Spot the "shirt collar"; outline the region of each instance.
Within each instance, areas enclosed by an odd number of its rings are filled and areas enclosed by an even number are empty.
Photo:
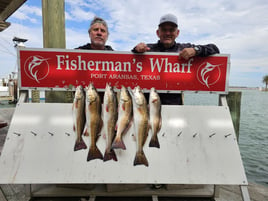
[[[167,48],[163,47],[165,46],[159,41],[161,40],[158,40],[158,46],[159,46],[161,50],[165,51],[166,50],[170,50],[174,49],[176,45],[176,40],[174,43],[171,47]]]

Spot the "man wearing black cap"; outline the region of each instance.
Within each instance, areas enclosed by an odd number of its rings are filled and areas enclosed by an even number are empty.
[[[187,60],[194,56],[198,56],[205,57],[210,55],[219,53],[219,50],[216,45],[212,44],[202,45],[196,45],[189,43],[176,43],[175,39],[178,37],[179,33],[178,25],[177,21],[177,17],[172,14],[166,14],[160,18],[159,26],[156,32],[157,36],[159,37],[159,41],[157,43],[151,44],[140,43],[131,50],[135,53],[154,52],[179,52],[179,57]],[[182,104],[182,99],[181,94],[168,93],[170,94],[164,93],[166,94],[159,94],[162,102],[162,104]]]

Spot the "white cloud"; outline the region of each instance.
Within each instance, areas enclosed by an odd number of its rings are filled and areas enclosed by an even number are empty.
[[[41,27],[36,27],[26,26],[22,24],[12,23],[10,27],[6,30],[5,31],[0,33],[0,42],[1,40],[0,47],[0,78],[5,77],[9,74],[17,69],[17,53],[12,40],[15,37],[23,38],[29,40],[25,43],[26,47],[30,47],[41,48],[43,43],[42,31]]]
[[[194,0],[183,1],[167,0],[101,0],[97,1],[93,0],[65,0],[66,8],[65,12],[66,22],[66,47],[71,49],[89,42],[87,30],[90,22],[95,15],[102,17],[107,20],[110,32],[109,38],[107,44],[112,46],[116,50],[130,51],[138,42],[156,42],[158,39],[155,33],[161,15],[168,13],[172,13],[178,16],[180,32],[177,42],[189,42],[197,44],[215,43],[220,49],[222,53],[231,54],[231,82],[240,83],[245,82],[244,78],[236,77],[237,73],[249,73],[268,74],[268,43],[267,39],[268,33],[268,2],[265,0],[256,0],[232,1],[222,0],[214,1],[202,0],[198,1]],[[11,27],[5,31],[0,33],[0,38],[10,41],[14,35],[27,38],[30,40],[25,44],[29,47],[42,47],[41,8],[32,5],[35,0],[28,0],[12,17],[13,21]],[[1,43],[0,49],[1,53],[6,50]],[[4,58],[7,57],[1,54],[0,59],[1,65]],[[255,86],[256,82],[251,83]]]
[[[74,31],[71,29],[66,29],[66,41],[69,41],[66,44],[66,48],[69,49],[73,49],[79,46],[83,45],[90,42],[88,41],[90,40],[88,34],[86,30],[83,31],[85,32],[80,32]]]
[[[94,14],[91,12],[84,11],[83,9],[77,6],[74,6],[69,13],[67,13],[68,18],[66,18],[66,19],[79,22],[80,21],[84,21],[90,19],[94,17]]]
[[[26,20],[31,22],[32,23],[37,23],[41,16],[42,18],[42,9],[34,6],[23,5],[20,9],[13,14],[12,17],[19,20]],[[35,17],[39,17],[38,19]]]

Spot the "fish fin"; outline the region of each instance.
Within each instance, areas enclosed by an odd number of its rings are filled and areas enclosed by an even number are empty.
[[[137,152],[134,160],[134,166],[139,165],[144,165],[148,167],[149,166],[148,161],[143,151],[140,152],[142,153]]]
[[[74,147],[74,151],[77,151],[83,149],[87,149],[87,147],[85,143],[81,137],[81,139],[79,142],[77,139]]]
[[[76,100],[75,99],[73,107],[74,106],[76,108],[78,108],[78,101]]]
[[[103,135],[103,139],[107,140],[106,139],[106,134],[104,133]]]
[[[116,137],[112,144],[112,149],[121,149],[126,150],[126,147],[122,139],[118,137]]]
[[[103,156],[99,149],[97,148],[99,147],[90,147],[87,158],[87,162],[88,161],[96,159],[100,159],[103,160]]]
[[[108,113],[109,112],[109,108],[107,104],[105,107],[106,112]]]
[[[158,99],[156,98],[152,100],[152,103],[154,103],[158,101]]]
[[[73,125],[73,126],[73,130],[75,133],[76,129],[75,125]]]
[[[104,162],[110,160],[114,159],[112,160],[117,161],[117,158],[115,153],[113,149],[107,150],[109,149],[106,149],[103,160]]]
[[[122,104],[122,110],[125,111],[125,104]]]
[[[132,125],[133,121],[131,120],[130,120],[126,128],[123,130],[122,135],[125,135],[129,130]]]
[[[160,147],[159,141],[157,135],[153,135],[150,141],[149,146],[149,147],[153,147],[160,148]]]
[[[145,132],[144,137],[142,143],[142,145],[143,147],[147,139],[149,130],[149,125],[147,128],[146,134]]]
[[[89,134],[87,130],[88,129],[85,129],[84,134],[84,136],[89,136]]]
[[[97,132],[99,134],[101,132],[103,125],[103,121],[101,117],[100,122]]]

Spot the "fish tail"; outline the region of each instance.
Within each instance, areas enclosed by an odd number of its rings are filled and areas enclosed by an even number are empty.
[[[126,150],[126,147],[122,139],[118,137],[116,137],[112,144],[112,149],[121,149]]]
[[[95,146],[95,147],[93,146],[91,147],[90,147],[87,158],[87,162],[88,161],[96,159],[100,159],[103,160],[103,156],[99,149],[97,149],[99,148]]]
[[[149,147],[153,147],[160,148],[160,147],[159,141],[157,135],[153,135],[150,141],[149,146]]]
[[[113,149],[108,150],[110,149],[106,149],[104,156],[104,159],[102,160],[106,161],[114,159],[112,160],[117,161],[117,158],[115,153]]]
[[[144,165],[148,167],[149,163],[148,165],[148,161],[143,151],[139,152],[137,152],[134,160],[134,166],[139,165]]]
[[[81,137],[81,140],[80,141],[78,140],[77,139],[74,147],[74,151],[77,151],[83,149],[87,149],[87,147],[85,143]]]

